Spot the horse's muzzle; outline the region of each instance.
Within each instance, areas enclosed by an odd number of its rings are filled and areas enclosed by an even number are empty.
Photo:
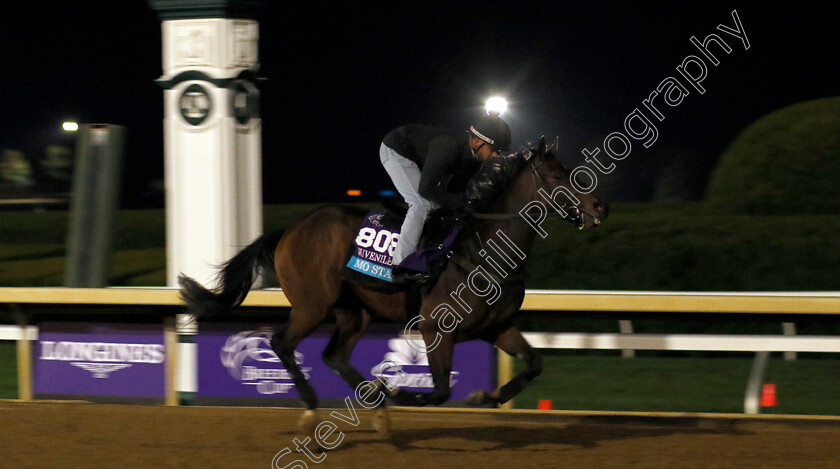
[[[583,229],[585,227],[597,227],[608,215],[609,207],[607,203],[599,201],[595,201],[592,205],[591,209],[587,210],[581,210],[576,207],[574,208],[578,215],[577,224],[579,229]]]
[[[593,208],[595,211],[595,216],[602,221],[607,218],[609,210],[609,205],[605,202],[598,201],[593,204]]]

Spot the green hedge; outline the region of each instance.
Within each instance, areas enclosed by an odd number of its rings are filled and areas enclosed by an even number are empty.
[[[755,216],[723,215],[708,211],[701,204],[668,206],[644,205],[612,208],[610,218],[598,229],[579,232],[564,226],[558,220],[547,238],[538,242],[531,256],[526,284],[531,288],[630,290],[721,291],[791,290],[814,291],[840,289],[840,279],[835,274],[840,261],[840,244],[832,241],[840,226],[840,216]]]
[[[729,213],[756,214],[840,214],[840,107],[840,96],[795,104],[762,117],[739,134],[722,156],[710,180],[707,192],[707,200],[715,209]]]
[[[547,222],[548,238],[538,240],[528,259],[527,287],[531,288],[558,289],[746,291],[757,290],[840,290],[840,281],[836,274],[840,259],[840,244],[833,241],[840,228],[840,216],[826,215],[749,216],[743,215],[723,215],[709,210],[702,204],[661,205],[649,204],[617,204],[612,207],[610,217],[599,229],[578,231],[560,219]],[[11,212],[1,214],[7,223],[0,224],[0,286],[40,286],[61,285],[64,266],[64,240],[67,215],[59,212],[33,213]],[[164,221],[163,210],[151,211],[122,211],[117,218],[116,251],[112,265],[112,285],[148,286],[161,285],[165,282]],[[267,206],[264,211],[266,230],[274,230],[289,224],[315,207],[310,205]]]

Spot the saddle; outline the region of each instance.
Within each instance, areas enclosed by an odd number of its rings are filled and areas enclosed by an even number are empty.
[[[346,259],[341,274],[346,280],[372,288],[392,290],[401,290],[406,288],[406,284],[397,284],[392,281],[392,260],[399,237],[400,229],[408,209],[403,205],[391,202],[383,202],[383,208],[370,211],[365,216],[348,248]],[[425,224],[417,250],[406,258],[401,265],[416,271],[428,274],[418,281],[423,284],[433,283],[444,269],[448,261],[448,255],[461,230],[463,219],[447,209],[438,209],[430,214]]]

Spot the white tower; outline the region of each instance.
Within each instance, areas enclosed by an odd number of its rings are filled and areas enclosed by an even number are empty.
[[[249,18],[260,2],[228,0],[148,0],[162,21],[163,75],[157,82],[164,88],[164,132],[166,216],[167,285],[176,287],[178,274],[183,273],[209,287],[213,286],[217,266],[225,262],[262,233],[261,144],[261,123],[257,83],[259,30],[257,21]],[[191,321],[183,315],[178,320],[181,337],[178,391],[189,393],[195,392],[195,345],[190,334],[196,331],[188,326]]]
[[[258,23],[252,20],[221,17],[203,17],[184,19],[184,15],[219,15],[225,12],[204,6],[203,10],[191,6],[198,2],[152,1],[162,19],[163,75],[157,82],[164,88],[164,123],[167,232],[167,285],[176,286],[178,274],[182,272],[210,286],[215,272],[213,267],[227,260],[262,233],[261,156],[261,124],[256,73],[258,69]],[[188,4],[179,9],[175,4]]]

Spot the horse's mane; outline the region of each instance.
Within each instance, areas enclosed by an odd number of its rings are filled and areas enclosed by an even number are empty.
[[[507,189],[514,181],[524,168],[531,150],[525,150],[520,152],[504,156],[500,155],[486,160],[478,171],[469,182],[467,188],[467,201],[475,212],[486,212],[493,208]]]

